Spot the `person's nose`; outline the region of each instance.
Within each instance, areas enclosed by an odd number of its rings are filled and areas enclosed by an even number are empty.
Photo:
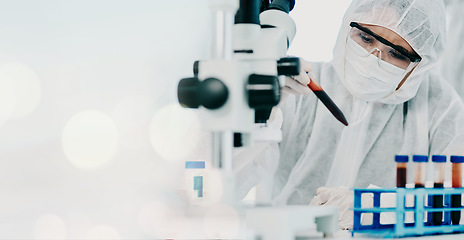
[[[372,54],[376,56],[376,57],[380,59],[381,57],[381,47],[379,42],[376,42],[376,44],[375,42],[371,51]]]
[[[371,53],[378,58],[380,58],[380,50],[376,48],[377,49],[373,49],[375,50]]]

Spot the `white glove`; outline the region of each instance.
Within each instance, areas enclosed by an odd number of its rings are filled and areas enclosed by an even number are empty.
[[[297,76],[286,77],[286,81],[285,86],[282,90],[282,98],[284,101],[289,94],[298,95],[308,94],[312,92],[311,91],[307,85],[308,84],[310,83],[310,79],[309,75],[312,75],[312,69],[313,69],[312,65],[308,62],[300,58],[300,74]]]
[[[275,106],[276,107],[273,107],[269,118],[266,123],[272,129],[281,129],[283,121],[283,115],[282,111],[279,107]]]
[[[317,194],[310,203],[311,206],[337,206],[339,215],[339,228],[343,230],[352,229],[353,225],[353,212],[352,210],[354,202],[354,192],[344,185],[343,186],[331,188],[327,187],[322,187],[317,189]]]

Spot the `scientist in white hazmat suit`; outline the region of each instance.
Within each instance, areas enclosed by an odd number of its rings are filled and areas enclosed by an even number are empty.
[[[340,206],[341,221],[353,200],[349,188],[365,188],[372,184],[382,187],[394,187],[396,179],[395,155],[464,155],[464,105],[452,87],[437,74],[436,66],[445,44],[445,7],[442,0],[354,0],[345,14],[335,47],[333,60],[328,63],[309,63],[302,60],[302,70],[299,76],[288,78],[284,90],[285,98],[270,118],[270,126],[282,126],[283,140],[278,144],[261,146],[259,155],[243,151],[236,154],[238,189],[239,195],[243,196],[256,184],[268,184],[270,198],[275,205],[296,204],[334,205]],[[337,121],[306,85],[310,80],[309,76],[313,76],[344,113],[349,123],[348,128]],[[247,157],[254,158],[246,164],[239,160]]]

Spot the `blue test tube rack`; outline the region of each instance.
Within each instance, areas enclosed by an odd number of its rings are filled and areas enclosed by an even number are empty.
[[[451,225],[451,211],[461,211],[464,207],[451,207],[451,195],[464,195],[464,188],[392,188],[390,189],[354,189],[354,202],[353,215],[354,213],[352,236],[356,233],[377,237],[386,238],[393,238],[415,236],[442,234],[460,233],[464,233],[464,225],[459,224],[455,225]],[[396,207],[382,208],[380,206],[381,195],[388,193],[396,193]],[[396,213],[396,224],[380,224],[380,213]],[[369,208],[361,207],[361,195],[366,194],[373,194],[373,207]],[[444,203],[442,208],[432,208],[432,197],[435,195],[443,195]],[[444,219],[441,225],[432,225],[432,212],[443,212]],[[361,214],[373,214],[372,225],[361,225]],[[415,216],[414,222],[410,223],[405,223],[405,212],[413,212]],[[414,206],[406,207],[406,197],[411,195],[415,197]],[[425,214],[427,214],[427,221],[424,221]],[[425,198],[429,199],[426,204]]]

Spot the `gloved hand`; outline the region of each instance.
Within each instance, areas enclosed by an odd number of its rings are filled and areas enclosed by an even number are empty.
[[[352,229],[353,225],[353,210],[352,210],[354,202],[354,192],[344,185],[343,186],[331,188],[327,187],[322,187],[317,189],[317,194],[310,203],[311,206],[337,206],[339,214],[339,228],[345,230]]]
[[[282,90],[282,99],[285,100],[287,96],[291,94],[296,95],[300,95],[312,93],[311,92],[310,88],[306,85],[310,83],[310,79],[309,75],[312,75],[312,69],[313,69],[312,65],[308,62],[300,58],[300,74],[296,76],[294,76],[286,77],[286,81],[285,86]]]

